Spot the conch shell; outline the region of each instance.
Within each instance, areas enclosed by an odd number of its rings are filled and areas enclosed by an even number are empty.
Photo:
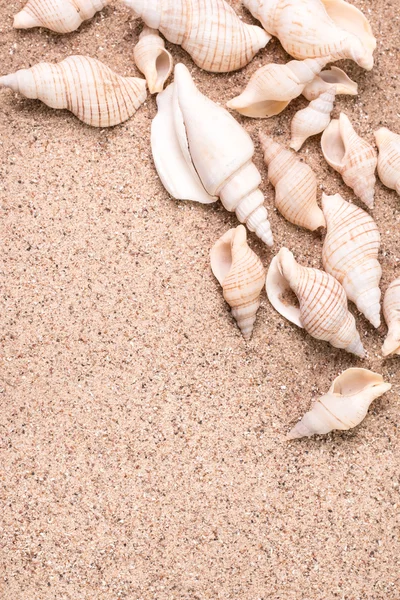
[[[262,178],[253,162],[254,146],[250,137],[233,117],[226,110],[203,95],[196,87],[187,68],[181,63],[174,67],[175,79],[157,98],[158,112],[152,123],[151,136],[151,143],[154,162],[161,181],[168,192],[175,198],[207,203],[215,202],[218,196],[225,208],[231,212],[235,211],[239,221],[243,223],[267,244],[272,246],[273,240],[262,193],[258,188]]]
[[[335,99],[336,91],[334,86],[325,92],[318,98],[310,102],[309,106],[297,112],[294,117],[291,123],[291,138],[290,147],[295,150],[298,151],[306,140],[310,137],[318,134],[324,131],[331,121],[331,113],[333,109]]]
[[[382,126],[375,134],[376,143],[379,149],[378,164],[378,174],[380,179],[385,186],[396,191],[400,196],[400,135],[394,133]]]
[[[303,59],[317,57],[330,57],[331,61],[348,58],[353,60],[360,66],[368,70],[373,68],[373,52],[376,46],[376,41],[372,33],[370,25],[364,15],[356,8],[343,0],[243,0],[244,5],[248,8],[255,18],[259,20],[268,33],[279,38],[282,45],[287,52],[296,59]]]
[[[374,191],[376,180],[374,173],[377,165],[377,154],[373,147],[356,133],[349,119],[345,114],[341,113],[339,119],[333,119],[323,133],[321,140],[321,146],[324,157],[330,166],[342,175],[344,181],[369,208],[373,208],[374,200]]]
[[[231,307],[233,315],[245,339],[249,340],[251,336],[258,309],[260,305],[260,296],[265,280],[265,271],[260,259],[248,246],[246,230],[242,224],[236,228],[230,229],[215,243],[210,252],[211,266],[213,272],[223,289],[223,297]]]
[[[372,401],[379,397],[391,389],[391,384],[384,382],[382,376],[369,370],[360,368],[349,368],[334,380],[328,392],[317,400],[310,411],[306,413],[303,417],[287,435],[288,440],[311,436],[317,434],[325,434],[335,430],[348,430],[355,427],[362,422]]]
[[[334,66],[332,66],[330,70],[323,71],[318,75],[316,75],[312,82],[306,85],[302,93],[305,98],[310,101],[314,100],[333,86],[336,88],[336,95],[357,95],[358,91],[358,87],[357,83],[351,80],[344,71]]]
[[[139,36],[139,40],[134,49],[134,57],[136,65],[145,76],[149,90],[151,94],[161,92],[165,83],[172,71],[173,67],[173,60],[171,54],[166,50],[164,41],[159,35],[157,30],[152,29],[145,27]]]
[[[324,216],[317,203],[317,183],[315,174],[307,164],[300,161],[298,157],[266,135],[260,131],[260,140],[264,154],[264,159],[268,169],[268,176],[270,181],[275,188],[275,205],[282,215],[290,222],[313,231],[326,225]]]
[[[207,2],[199,2],[192,0],[122,0],[126,5],[133,10],[136,17],[141,17],[148,27],[157,29],[172,43],[181,45],[185,49],[200,68],[213,72],[227,72],[239,69],[248,64],[259,50],[265,47],[271,37],[259,27],[243,23],[232,8],[223,0],[207,0]]]
[[[327,63],[328,59],[320,59],[307,59],[303,61],[291,61],[286,64],[279,64],[271,63],[260,68],[253,74],[244,91],[238,96],[228,102],[227,106],[248,117],[256,117],[267,118],[278,114],[285,109],[291,100],[299,96],[303,91],[306,85],[314,81],[315,77]]]
[[[341,348],[362,358],[366,355],[352,314],[348,311],[346,293],[337,280],[330,275],[318,269],[303,267],[296,262],[292,253],[286,248],[282,248],[272,260],[267,274],[266,285],[267,296],[274,308],[284,317],[299,327],[303,328],[312,336],[317,339],[326,341],[336,348]],[[283,299],[283,295],[290,290],[295,293],[299,302],[299,307],[287,300]]]
[[[67,33],[76,30],[84,21],[92,18],[96,12],[100,11],[108,4],[110,0],[28,0],[27,4],[20,12],[15,15],[13,24],[14,28],[25,29],[36,27],[43,27],[58,33]]]
[[[81,120],[90,125],[98,127],[109,127],[120,123],[131,117],[146,99],[146,80],[138,78],[119,76],[98,60],[84,56],[71,56],[57,64],[45,63],[40,63],[29,69],[22,69],[12,74],[0,77],[0,86],[8,87],[28,98],[39,99],[50,107],[58,109],[68,109]]]
[[[382,353],[384,357],[393,354],[400,355],[400,278],[396,278],[389,286],[384,296],[383,305],[383,312],[385,320],[388,326],[388,333],[386,338],[382,347]]]

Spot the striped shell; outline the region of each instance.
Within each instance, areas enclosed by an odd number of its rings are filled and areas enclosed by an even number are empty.
[[[139,36],[139,40],[134,49],[134,57],[136,65],[145,76],[149,90],[151,94],[157,93],[162,91],[165,82],[171,73],[173,68],[173,60],[171,54],[166,50],[164,41],[159,35],[157,30],[152,29],[145,27]]]
[[[108,4],[110,0],[29,0],[25,6],[14,18],[14,28],[25,29],[36,27],[43,27],[58,33],[67,33],[76,30],[84,21],[92,18],[96,12],[101,10]]]
[[[331,119],[331,114],[334,105],[336,90],[334,85],[318,98],[314,100],[304,109],[297,112],[291,122],[291,138],[290,147],[295,150],[298,151],[306,140],[310,137],[318,134],[324,131],[329,124]]]
[[[351,80],[344,71],[334,66],[332,66],[329,70],[323,71],[318,75],[317,74],[311,83],[307,84],[302,93],[305,98],[310,101],[314,100],[329,89],[333,84],[336,88],[336,95],[357,95],[358,91],[358,87],[357,83]]]
[[[387,187],[396,191],[400,196],[400,135],[393,133],[388,129],[383,127],[376,131],[375,134],[376,143],[379,149],[378,164],[378,174],[381,181]]]
[[[382,348],[382,353],[384,357],[393,354],[400,355],[400,278],[396,278],[389,286],[384,296],[383,305],[383,312],[386,323],[388,327],[388,332]]]

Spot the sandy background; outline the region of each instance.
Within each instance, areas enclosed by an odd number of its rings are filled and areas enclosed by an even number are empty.
[[[264,296],[251,343],[244,343],[209,267],[209,248],[237,220],[218,203],[211,206],[175,201],[163,189],[152,163],[149,134],[157,103],[151,97],[129,122],[108,130],[90,129],[66,111],[58,111],[0,90],[1,295],[1,547],[0,598],[6,600],[212,600],[360,600],[399,600],[399,359],[382,360],[379,353],[386,327],[377,331],[351,306],[369,357],[365,362],[312,338],[279,317]],[[123,75],[136,74],[132,51],[142,27],[123,6],[109,7],[71,35],[59,36],[45,30],[13,31],[12,18],[23,2],[0,0],[0,50],[2,74],[46,60],[57,61],[77,52],[99,58]],[[397,1],[354,2],[369,15],[378,43],[375,69],[368,74],[349,61],[340,65],[359,83],[359,97],[338,97],[334,115],[344,110],[368,141],[382,124],[399,132],[399,14]],[[364,423],[354,430],[288,444],[283,436],[338,373],[351,366],[365,366],[381,372],[394,388],[374,403]],[[263,173],[263,189],[276,242],[272,252],[251,235],[249,241],[266,266],[280,246],[287,245],[303,265],[321,267],[321,238],[286,222],[273,207],[273,189],[268,183],[256,134],[261,127],[288,145],[290,117],[307,102],[299,98],[280,116],[266,122],[239,118],[256,143],[255,163]],[[167,44],[175,58],[189,66],[201,91],[223,104],[241,90],[251,74],[263,63],[288,59],[275,39],[243,71],[221,76],[199,71],[181,48]],[[400,272],[399,197],[377,183],[374,215],[382,233],[382,291]],[[307,142],[300,153],[315,170],[325,191],[354,200],[353,193],[323,161],[318,138]],[[234,3],[248,23],[253,19]]]

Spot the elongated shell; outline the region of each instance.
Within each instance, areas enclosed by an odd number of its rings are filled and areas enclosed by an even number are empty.
[[[369,208],[373,208],[376,178],[375,171],[377,164],[377,154],[373,147],[356,133],[349,119],[345,114],[341,113],[339,119],[332,120],[324,132],[321,139],[321,146],[324,157],[330,166],[342,175],[344,181]]]
[[[348,310],[345,291],[338,281],[330,275],[318,269],[303,267],[296,262],[292,253],[286,248],[282,248],[273,259],[268,270],[266,282],[266,289],[269,300],[276,310],[287,319],[305,330],[316,339],[327,341],[334,347],[344,349],[362,358],[366,355],[355,324],[354,318]],[[299,307],[282,298],[290,288],[297,297],[300,305]]]
[[[308,59],[304,61],[291,61],[286,64],[269,64],[262,67],[253,74],[244,91],[238,96],[228,102],[227,106],[246,116],[266,118],[280,113],[289,103],[293,99],[299,96],[307,84],[313,81],[315,77],[327,63],[328,59]]]
[[[261,181],[260,174],[252,161],[254,146],[250,137],[233,117],[223,108],[216,104],[199,92],[194,83],[187,68],[182,64],[177,64],[174,71],[175,75],[174,83],[157,96],[158,112],[152,123],[151,138],[152,152],[156,168],[163,185],[174,198],[208,203],[213,202],[219,197],[227,210],[236,213],[238,220],[244,224],[267,244],[272,246],[273,240],[262,193],[258,187]]]
[[[126,5],[133,10],[136,16],[141,17],[147,26],[158,30],[172,43],[181,45],[185,49],[200,68],[214,72],[227,72],[239,69],[248,64],[259,50],[265,46],[271,38],[260,27],[249,25],[242,22],[231,7],[223,0],[207,0],[200,2],[193,0],[122,0]]]
[[[324,269],[338,280],[342,285],[348,297],[375,327],[380,327],[380,301],[381,293],[379,287],[382,271],[381,267],[377,259],[380,245],[380,234],[376,223],[368,213],[355,205],[347,202],[338,194],[331,196],[322,194],[322,204],[327,226],[327,234],[323,245],[322,258]]]
[[[275,205],[282,215],[290,222],[313,231],[320,227],[325,227],[325,218],[317,203],[317,183],[315,174],[307,164],[301,161],[291,152],[276,142],[271,138],[260,132],[260,139],[263,150],[265,163],[268,167],[268,176],[270,181],[275,188]]]
[[[260,259],[248,246],[246,230],[243,224],[226,232],[214,245],[210,252],[211,266],[213,272],[223,289],[223,294],[226,301],[231,307],[233,315],[245,339],[249,340],[251,336],[258,309],[260,305],[260,296],[265,280],[265,271]]]
[[[385,294],[383,302],[383,312],[386,323],[388,327],[388,332],[382,348],[382,353],[384,357],[393,354],[400,355],[400,278],[396,278],[389,286]]]
[[[346,430],[356,427],[365,417],[371,402],[391,389],[391,384],[384,382],[382,376],[366,369],[356,368],[350,368],[345,371],[333,381],[328,393],[320,397],[313,406],[294,427],[287,436],[288,440],[311,436],[317,434],[325,434],[335,430]]]
[[[375,134],[376,143],[379,149],[378,164],[378,174],[380,179],[385,186],[396,191],[400,196],[400,135],[393,133],[388,129],[383,127],[376,131]]]
[[[261,23],[268,33],[277,37],[286,51],[296,59],[301,59],[330,56],[332,61],[347,58],[354,60],[360,66],[368,70],[373,68],[373,52],[376,46],[376,41],[367,20],[361,12],[353,6],[343,0],[272,0],[243,0],[244,4]]]
[[[36,27],[43,27],[58,33],[67,33],[76,30],[84,21],[92,18],[95,13],[103,9],[109,2],[109,0],[29,0],[25,6],[14,18],[14,28],[25,29]]]
[[[151,94],[161,92],[165,83],[172,71],[173,67],[173,60],[171,54],[166,50],[164,41],[159,35],[157,30],[152,29],[145,27],[139,36],[139,40],[134,49],[134,57],[136,65],[145,76],[149,90]]]
[[[40,63],[29,69],[23,69],[9,75],[0,77],[0,86],[8,87],[28,98],[39,99],[52,108],[69,110],[85,123],[98,127],[109,127],[120,123],[132,116],[144,101],[146,97],[146,84],[145,79],[121,77],[99,61],[88,56],[71,56],[57,64],[45,63]]]
[[[308,107],[297,112],[291,122],[291,138],[290,147],[296,151],[298,151],[306,140],[310,137],[318,134],[324,131],[330,122],[335,99],[335,88],[333,87],[317,98],[310,103]]]
[[[310,101],[314,100],[333,86],[336,88],[336,95],[357,95],[358,91],[358,87],[357,83],[351,80],[344,71],[332,65],[331,69],[322,72],[315,76],[312,82],[306,85],[302,93],[305,98]]]

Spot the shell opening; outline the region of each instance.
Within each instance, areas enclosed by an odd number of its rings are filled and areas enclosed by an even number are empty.
[[[287,249],[282,249],[272,260],[267,274],[266,283],[266,290],[268,298],[274,308],[283,316],[291,322],[297,325],[298,327],[303,328],[300,318],[300,309],[298,300],[291,288],[289,283],[284,274],[285,271],[281,262],[282,251]]]
[[[382,376],[366,369],[358,368],[350,368],[336,378],[332,385],[332,392],[337,395],[349,396],[357,394],[366,387],[374,387],[382,384],[383,380]]]

